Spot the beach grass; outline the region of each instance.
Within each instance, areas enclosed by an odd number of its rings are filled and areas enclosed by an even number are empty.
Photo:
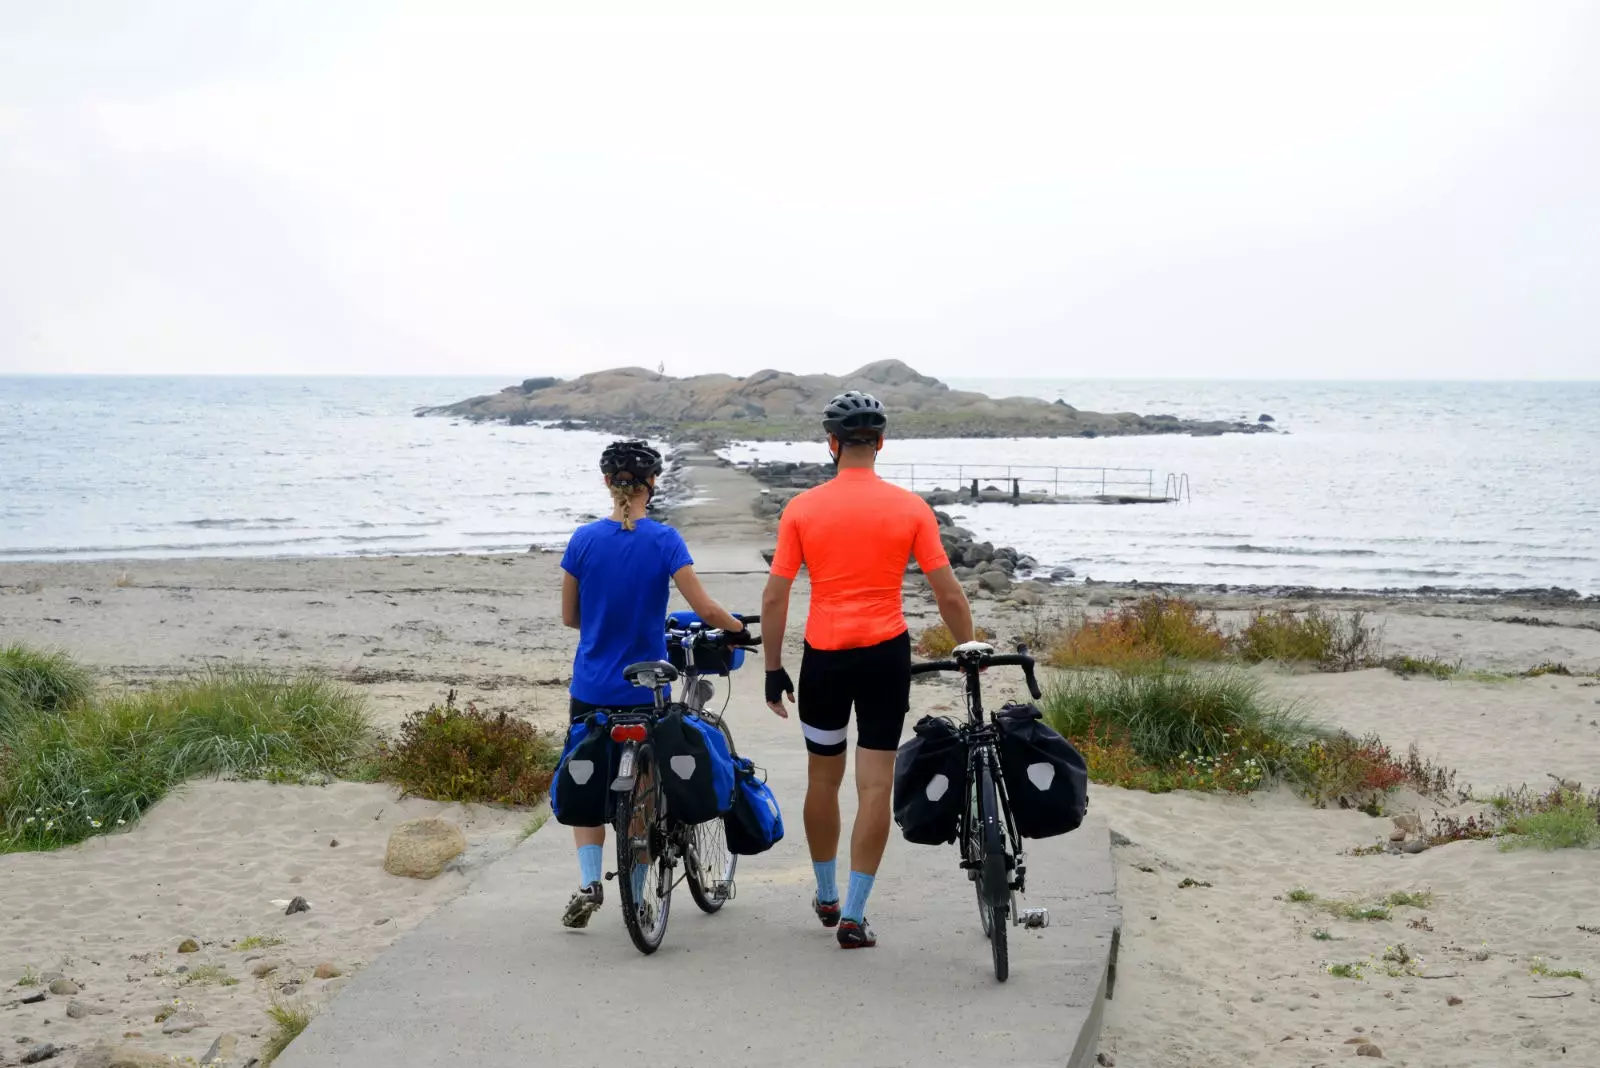
[[[302,1002],[297,1003],[275,1000],[266,1011],[273,1027],[262,1050],[262,1066],[270,1066],[309,1025],[314,1015],[310,1007]]]
[[[925,659],[941,659],[949,657],[958,644],[948,626],[941,622],[924,629],[917,639],[915,651]],[[993,642],[995,635],[981,626],[974,629],[975,640],[983,642]]]
[[[534,805],[547,793],[560,753],[560,745],[525,721],[501,713],[485,714],[470,704],[465,709],[456,707],[454,691],[450,691],[443,705],[435,705],[406,719],[394,744],[385,747],[381,760],[383,777],[399,785],[403,795],[452,802]]]
[[[1073,672],[1055,681],[1044,701],[1045,719],[1073,742],[1084,756],[1095,781],[1158,792],[1174,789],[1220,789],[1240,793],[1257,788],[1278,770],[1289,752],[1323,734],[1296,705],[1267,697],[1260,680],[1235,668],[1192,672],[1162,670],[1137,673]]]
[[[93,685],[90,673],[63,652],[41,650],[19,644],[9,644],[0,648],[0,731],[30,712],[56,712],[84,703],[92,694]]]
[[[1461,671],[1461,662],[1452,662],[1435,657],[1415,657],[1407,655],[1401,655],[1384,659],[1383,665],[1395,674],[1405,678],[1425,676],[1440,680],[1448,680],[1458,675]]]
[[[1496,798],[1495,808],[1504,816],[1504,837],[1500,844],[1502,850],[1533,848],[1547,851],[1568,848],[1590,848],[1600,845],[1600,793],[1586,794],[1581,787],[1559,784],[1548,793],[1530,798],[1526,795]]]
[[[138,693],[127,693],[67,708],[58,715],[25,717],[6,728],[0,767],[0,851],[52,849],[130,825],[177,786],[189,779],[215,777],[301,781],[312,776],[333,776],[370,748],[370,727],[362,700],[357,694],[314,673],[284,675],[258,670],[219,670]]]

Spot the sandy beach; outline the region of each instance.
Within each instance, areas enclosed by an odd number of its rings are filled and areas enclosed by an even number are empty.
[[[1390,1063],[1425,1066],[1590,1064],[1600,1053],[1600,1013],[1592,980],[1531,976],[1535,958],[1592,975],[1600,966],[1600,908],[1593,903],[1600,852],[1500,852],[1493,842],[1453,842],[1416,855],[1350,855],[1350,850],[1387,841],[1394,824],[1353,811],[1317,810],[1284,787],[1249,796],[1138,793],[1097,787],[1091,805],[1116,831],[1119,890],[1125,913],[1120,969],[1101,1050],[1123,1068],[1335,1064],[1367,1041]],[[238,1036],[244,1054],[259,1046],[274,996],[335,997],[341,981],[311,978],[320,963],[347,976],[470,882],[475,870],[516,843],[530,813],[397,800],[391,786],[336,783],[321,787],[222,782],[191,784],[130,830],[55,853],[0,855],[0,1064],[11,1064],[38,1042],[74,1049],[108,1036],[176,1056],[201,1057],[224,1032]],[[558,556],[529,555],[19,564],[0,569],[0,640],[62,648],[96,671],[102,688],[136,687],[221,664],[320,669],[365,694],[381,730],[447,694],[551,728],[563,722],[572,638],[558,622]],[[1600,782],[1600,685],[1580,674],[1488,682],[1400,677],[1381,669],[1330,675],[1257,667],[1272,693],[1300,699],[1317,720],[1359,734],[1375,730],[1397,752],[1414,743],[1482,794],[1556,777]],[[1382,600],[1361,604],[1384,628],[1386,647],[1504,673],[1558,660],[1577,673],[1600,670],[1600,612],[1473,602]],[[764,576],[748,561],[764,538],[736,473],[715,473],[707,500],[679,519],[713,593],[734,609],[754,610]],[[402,819],[439,813],[463,825],[470,849],[454,869],[427,883],[392,877],[381,869],[387,833]],[[1006,639],[1044,616],[1066,618],[1138,590],[1059,587],[1033,608],[976,600],[979,622]],[[1370,899],[1401,890],[1433,893],[1427,909],[1398,908],[1386,922],[1334,921],[1286,897],[1297,886],[1326,899]],[[765,716],[754,672],[736,678],[729,717]],[[19,1005],[38,988],[12,986],[26,976],[69,980],[80,992]],[[950,708],[951,692],[942,685],[915,687],[913,715]],[[937,619],[916,578],[907,604],[913,630]],[[1259,605],[1257,598],[1213,597],[1224,620]],[[1401,943],[1418,962],[1386,975],[1383,953]],[[1337,979],[1327,965],[1370,961],[1361,979]],[[153,1022],[175,998],[190,1030]],[[1511,614],[1542,616],[1550,627],[1495,621]],[[312,910],[285,917],[284,901],[305,895]],[[1428,819],[1435,805],[1416,798],[1410,807]],[[199,953],[176,953],[192,937]],[[801,583],[794,618],[806,607]]]

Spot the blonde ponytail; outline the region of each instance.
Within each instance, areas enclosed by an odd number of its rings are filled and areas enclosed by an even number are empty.
[[[611,483],[609,489],[615,505],[621,510],[622,515],[621,524],[624,530],[631,531],[635,529],[636,521],[631,512],[631,502],[637,487],[631,483]]]

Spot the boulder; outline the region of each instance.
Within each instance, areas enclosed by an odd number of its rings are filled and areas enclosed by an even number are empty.
[[[1012,587],[1011,578],[1002,570],[990,570],[980,575],[978,581],[980,588],[994,594],[1000,594],[1008,592]]]
[[[215,1068],[233,1068],[240,1063],[237,1050],[239,1041],[237,1035],[230,1033],[224,1033],[217,1038],[208,1051],[200,1060],[200,1065]]]
[[[170,1058],[132,1046],[102,1044],[85,1051],[77,1060],[77,1068],[171,1068],[174,1063]]]
[[[77,983],[72,980],[64,978],[59,978],[50,982],[48,988],[50,994],[58,996],[70,996],[80,993],[81,989]]]
[[[1088,597],[1087,602],[1088,606],[1093,607],[1109,607],[1112,602],[1109,594],[1102,591],[1098,591],[1093,593]]]
[[[1075,577],[1075,571],[1069,567],[1058,567],[1051,570],[1050,579],[1055,582],[1063,582]]]
[[[451,822],[438,818],[424,818],[403,822],[391,835],[386,851],[384,867],[389,874],[409,878],[432,879],[442,872],[447,864],[466,850],[466,841],[461,829]]]
[[[1270,414],[1261,414],[1258,418],[1258,422],[1264,424],[1268,424],[1276,422]]]
[[[1008,574],[1009,575],[1014,573],[1016,569],[1016,562],[1011,558],[997,554],[991,566]]]

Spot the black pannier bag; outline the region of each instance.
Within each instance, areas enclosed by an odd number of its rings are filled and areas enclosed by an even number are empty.
[[[615,747],[609,735],[610,725],[605,712],[596,711],[569,727],[568,737],[549,791],[551,810],[559,824],[587,827],[603,826],[609,818],[610,794]]]
[[[685,713],[682,706],[675,706],[658,720],[651,731],[651,744],[669,816],[684,824],[696,824],[715,819],[727,811],[733,800],[735,773],[734,763],[724,733],[699,718]]]
[[[1017,832],[1024,838],[1045,838],[1073,831],[1083,822],[1088,803],[1088,776],[1085,761],[1073,745],[1043,721],[1039,709],[1031,704],[1007,704],[997,713],[998,754]]]
[[[914,728],[914,736],[900,746],[896,756],[893,789],[893,816],[906,840],[918,844],[938,845],[955,841],[959,833],[960,818],[967,792],[967,748],[953,724],[947,719],[929,716],[921,719]]]

